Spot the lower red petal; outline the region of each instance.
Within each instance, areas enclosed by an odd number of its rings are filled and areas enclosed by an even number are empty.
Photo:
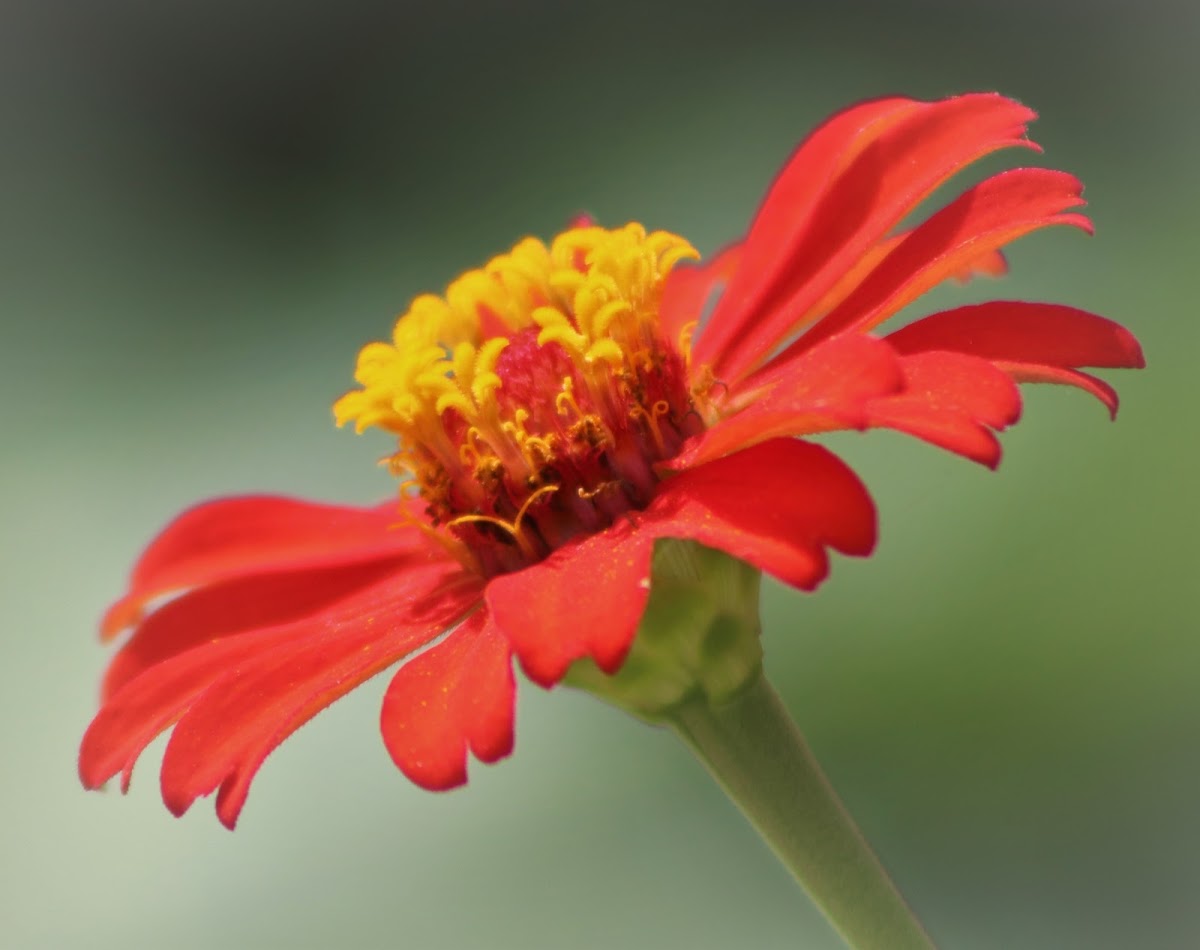
[[[1115,322],[1089,312],[1062,305],[1017,301],[994,301],[935,313],[890,333],[885,339],[898,351],[905,354],[933,350],[953,350],[989,359],[1075,368],[1081,367],[1142,368],[1145,364],[1141,348],[1133,334]]]
[[[1074,386],[1096,397],[1107,409],[1111,418],[1115,419],[1119,408],[1119,398],[1115,389],[1104,381],[1090,374],[1075,370],[1041,364],[1019,363],[1003,361],[995,361],[996,366],[1006,372],[1017,382],[1045,383]]]
[[[999,463],[1000,447],[991,430],[1004,428],[1019,419],[1021,404],[1019,392],[1009,376],[987,360],[955,352],[927,352],[902,357],[906,383],[903,392],[872,401],[869,413],[871,426],[897,429],[991,467]]]
[[[589,655],[607,673],[620,667],[641,617],[649,587],[650,560],[654,536],[638,529],[631,520],[622,520],[612,527],[561,548],[545,560],[521,571],[493,578],[486,587],[486,599],[491,615],[519,658],[529,679],[547,688],[559,682],[573,661]]]
[[[385,695],[381,716],[381,730],[385,744],[396,765],[415,783],[429,790],[445,790],[467,782],[467,750],[483,762],[494,762],[512,752],[515,691],[511,649],[485,609],[478,610],[445,639],[403,665],[392,680]]]
[[[389,575],[401,574],[404,563],[398,559],[340,566],[332,569],[240,577],[196,590],[174,599],[147,616],[111,661],[102,685],[102,700],[107,701],[123,686],[144,671],[176,655],[233,635],[276,626],[303,619]]]
[[[939,312],[893,332],[886,339],[901,353],[917,353],[930,350],[953,350],[989,359],[1020,382],[1047,382],[1078,386],[1100,399],[1114,416],[1117,409],[1117,396],[1112,387],[1090,375],[1076,371],[1081,367],[1141,368],[1146,362],[1136,338],[1120,324],[1088,312],[1060,305],[1014,301],[997,301]]]
[[[178,815],[197,797],[221,786],[217,813],[226,825],[233,827],[253,776],[266,755],[305,721],[356,685],[438,635],[478,597],[477,581],[465,578],[457,568],[438,564],[389,577],[301,620],[224,639],[186,651],[152,667],[120,689],[102,708],[85,735],[80,752],[80,774],[86,787],[96,787],[123,770],[126,785],[135,759],[154,737],[177,722],[164,758],[162,777],[164,802]]]
[[[605,531],[563,548],[538,565],[490,580],[486,596],[497,625],[508,639],[530,678],[547,688],[559,682],[573,661],[589,656],[607,673],[618,669],[636,633],[649,592],[652,543],[659,538],[691,539],[730,553],[800,588],[814,589],[828,573],[827,546],[855,555],[869,554],[875,540],[875,510],[867,491],[848,467],[823,447],[791,439],[775,439],[669,478],[649,507]]]

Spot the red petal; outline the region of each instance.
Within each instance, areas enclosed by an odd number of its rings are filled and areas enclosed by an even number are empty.
[[[873,548],[876,536],[875,508],[868,493],[854,472],[831,451],[810,442],[787,438],[774,439],[670,477],[645,513],[646,528],[657,536],[689,538],[733,554],[799,588],[813,589],[827,576],[825,545],[849,555],[867,556]]]
[[[886,339],[903,354],[935,349],[957,350],[992,360],[1020,381],[1047,382],[1075,385],[1097,396],[1115,416],[1118,400],[1112,388],[1093,376],[1070,371],[1083,366],[1126,368],[1142,368],[1145,364],[1143,353],[1135,337],[1121,325],[1089,312],[1061,305],[1012,301],[998,301],[939,312],[893,332]]]
[[[103,682],[102,699],[107,701],[124,685],[145,670],[187,650],[235,634],[276,626],[309,616],[388,575],[402,573],[404,561],[395,559],[340,566],[332,569],[233,578],[186,594],[150,613],[110,663]]]
[[[669,274],[663,287],[659,308],[660,325],[664,336],[670,342],[675,342],[686,325],[701,320],[712,297],[730,278],[741,260],[741,243],[735,243],[720,252],[707,262],[696,264],[685,262],[676,265]]]
[[[820,207],[820,198],[850,164],[900,122],[921,111],[922,103],[904,98],[885,98],[857,104],[834,115],[821,124],[793,153],[768,190],[743,242],[743,266],[735,273],[715,313],[717,320],[707,327],[697,346],[697,363],[711,363],[750,327],[755,316],[764,310],[763,301],[774,287],[795,270]]]
[[[897,429],[991,467],[999,463],[1000,452],[999,443],[989,429],[1002,429],[1019,419],[1021,404],[1018,390],[1009,377],[987,360],[960,353],[934,351],[903,357],[906,385],[901,393],[874,400],[869,409],[870,425]]]
[[[134,566],[127,594],[109,609],[101,625],[105,640],[138,619],[143,605],[155,596],[248,573],[275,573],[302,568],[316,568],[412,553],[428,545],[417,531],[391,531],[402,519],[397,501],[370,508],[334,506],[270,496],[248,496],[207,502],[182,513],[152,542]]]
[[[508,755],[513,748],[515,685],[510,647],[484,608],[472,615],[447,638],[403,665],[390,683],[383,702],[381,721],[383,740],[396,765],[413,781],[428,790],[444,790],[463,784],[467,778],[467,749],[483,762],[493,762]]]
[[[810,325],[834,310],[839,305],[890,255],[892,251],[912,234],[912,230],[902,232],[886,239],[869,250],[852,269],[846,272],[833,288],[804,315],[795,317],[795,326]],[[988,249],[971,258],[949,276],[960,283],[966,283],[976,276],[1001,277],[1008,272],[1007,262],[1002,252]]]
[[[622,520],[607,530],[585,537],[558,550],[545,560],[521,571],[493,578],[486,587],[486,603],[496,623],[520,659],[523,669],[532,680],[547,688],[557,684],[573,661],[590,655],[603,670],[613,673],[621,664],[643,612],[648,589],[653,535],[638,530],[630,520]]]
[[[313,615],[294,622],[219,640],[171,657],[128,683],[104,705],[84,736],[80,754],[80,775],[86,787],[97,787],[122,770],[126,785],[136,757],[155,736],[179,720],[163,761],[163,796],[170,809],[180,815],[196,797],[222,785],[217,814],[232,828],[254,773],[267,754],[302,723],[361,681],[438,635],[478,597],[477,585],[456,567],[442,564],[415,569],[367,587]]]
[[[1081,183],[1070,174],[1031,167],[1002,173],[983,181],[914,229],[846,300],[794,344],[798,349],[843,331],[870,329],[942,282],[969,268],[973,261],[1034,230],[1057,224],[1072,224],[1091,232],[1090,222],[1083,215],[1062,213],[1067,209],[1083,204]]]
[[[619,668],[634,636],[648,597],[652,541],[664,537],[690,539],[724,550],[800,588],[812,589],[828,574],[825,545],[851,554],[866,555],[875,541],[875,512],[868,493],[847,466],[822,447],[792,439],[776,439],[674,476],[664,483],[657,498],[644,512],[558,551],[539,565],[489,581],[486,597],[497,624],[508,639],[530,678],[547,688],[559,682],[573,661],[589,656],[607,673]]]
[[[200,696],[175,727],[162,760],[163,799],[173,814],[182,814],[196,798],[219,787],[216,808],[219,819],[232,829],[248,793],[251,781],[267,755],[298,728],[338,698],[440,634],[479,597],[473,578],[449,575],[441,572],[446,585],[426,595],[425,603],[416,604],[395,578],[384,585],[376,609],[348,611],[327,620],[309,639],[239,668]],[[428,590],[428,582],[415,586]]]
[[[1003,252],[998,250],[989,250],[970,260],[959,270],[952,275],[954,279],[964,284],[976,276],[985,276],[997,278],[1007,275],[1009,269],[1008,262]]]
[[[1024,138],[1026,124],[1036,116],[1031,110],[994,94],[976,94],[927,103],[895,99],[862,105],[832,118],[795,153],[767,197],[746,238],[742,265],[733,277],[696,349],[696,365],[711,364],[718,378],[731,382],[763,358],[818,301],[936,187],[964,166],[997,149],[1015,145],[1034,146]]]
[[[904,384],[904,375],[895,351],[882,341],[868,335],[850,334],[833,338],[751,377],[734,391],[731,401],[747,407],[720,421],[688,443],[667,468],[680,469],[702,464],[732,451],[775,437],[849,428],[866,428],[869,424],[866,407],[873,398],[900,390]]]
[[[1107,409],[1111,418],[1115,420],[1119,407],[1119,397],[1114,388],[1102,380],[1088,373],[1052,366],[995,361],[994,365],[1008,374],[1017,382],[1045,383],[1075,386],[1095,396]]]
[[[1142,368],[1146,363],[1136,338],[1121,325],[1098,315],[1063,305],[1014,301],[995,301],[936,313],[888,334],[887,340],[902,354],[934,349],[957,350],[990,359],[1068,367]]]

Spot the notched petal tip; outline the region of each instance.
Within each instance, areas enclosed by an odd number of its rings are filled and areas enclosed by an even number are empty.
[[[416,784],[429,791],[447,791],[467,783],[469,753],[487,764],[510,755],[514,742],[515,681],[512,670],[512,654],[507,642],[484,608],[476,612],[446,638],[403,665],[389,684],[379,717],[384,744],[397,767]]]
[[[1112,320],[1069,306],[1018,301],[994,301],[936,313],[896,331],[886,338],[899,352],[910,355],[937,350],[950,350],[987,359],[1018,382],[1039,382],[1075,386],[1097,397],[1115,419],[1118,406],[1117,392],[1106,382],[1079,369],[1085,367],[1140,369],[1146,365],[1141,345],[1131,332]]]
[[[607,671],[618,669],[632,641],[646,603],[654,532],[640,529],[646,520],[645,512],[636,519],[622,519],[608,529],[565,545],[541,562],[517,572],[493,578],[486,587],[488,609],[530,680],[547,689],[558,684],[576,659],[590,658]]]
[[[906,389],[897,395],[876,399],[871,408],[871,425],[899,430],[994,469],[1000,461],[1000,445],[992,430],[1002,430],[1018,420],[1021,410],[1021,398],[1016,384],[1003,369],[980,357],[954,351],[927,351],[902,356],[907,382]]]
[[[798,149],[772,185],[746,237],[743,259],[696,350],[697,364],[711,363],[718,377],[734,381],[794,328],[793,321],[803,317],[872,247],[882,241],[902,219],[951,175],[995,150],[1012,146],[1037,147],[1025,137],[1034,112],[998,94],[972,94],[931,102],[896,98],[860,104],[828,120]]]

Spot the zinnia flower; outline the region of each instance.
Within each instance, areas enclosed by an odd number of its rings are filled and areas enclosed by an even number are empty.
[[[1140,367],[1143,359],[1133,335],[1103,317],[1057,304],[1000,301],[945,310],[880,336],[882,323],[944,280],[1005,272],[1001,247],[1032,230],[1060,224],[1089,230],[1078,180],[1064,172],[1025,167],[988,177],[909,230],[897,230],[913,209],[958,170],[1000,148],[1035,147],[1025,136],[1033,111],[993,93],[931,102],[890,97],[857,105],[827,120],[798,148],[770,189],[746,235],[703,265],[682,237],[632,224],[609,230],[583,220],[546,244],[531,238],[453,282],[443,296],[420,296],[397,322],[391,342],[371,343],[359,353],[356,388],[334,406],[338,422],[383,429],[397,439],[389,465],[400,481],[399,499],[362,509],[259,495],[211,501],[183,513],[152,542],[133,568],[128,590],[103,619],[105,638],[133,628],[104,677],[101,709],[82,740],[80,776],[93,789],[119,773],[126,788],[136,758],[156,736],[173,726],[160,773],[164,801],[176,815],[215,789],[219,819],[233,828],[264,757],[311,717],[368,678],[400,662],[382,703],[382,739],[399,769],[424,788],[446,789],[466,781],[468,753],[487,763],[513,749],[514,656],[529,679],[551,688],[581,660],[614,674],[630,651],[649,596],[653,548],[658,539],[684,539],[717,549],[804,591],[816,588],[828,571],[828,550],[867,556],[876,540],[876,511],[856,475],[827,449],[800,438],[837,429],[894,428],[991,467],[1001,455],[995,433],[1018,420],[1018,382],[1061,382],[1091,392],[1115,415],[1116,393],[1080,367]]]

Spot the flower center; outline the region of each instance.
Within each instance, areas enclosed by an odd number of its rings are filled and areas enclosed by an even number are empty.
[[[662,338],[657,311],[664,279],[678,260],[698,255],[684,239],[631,224],[613,231],[591,226],[571,228],[547,245],[531,238],[451,283],[444,297],[421,295],[397,321],[391,343],[371,343],[360,351],[355,377],[361,388],[344,395],[333,408],[339,425],[353,420],[358,431],[374,425],[397,435],[399,448],[388,460],[393,471],[422,495],[432,522],[457,555],[486,576],[513,571],[541,559],[573,537],[605,528],[624,512],[648,505],[658,481],[654,465],[677,454],[683,440],[704,427],[692,405],[681,347]]]

